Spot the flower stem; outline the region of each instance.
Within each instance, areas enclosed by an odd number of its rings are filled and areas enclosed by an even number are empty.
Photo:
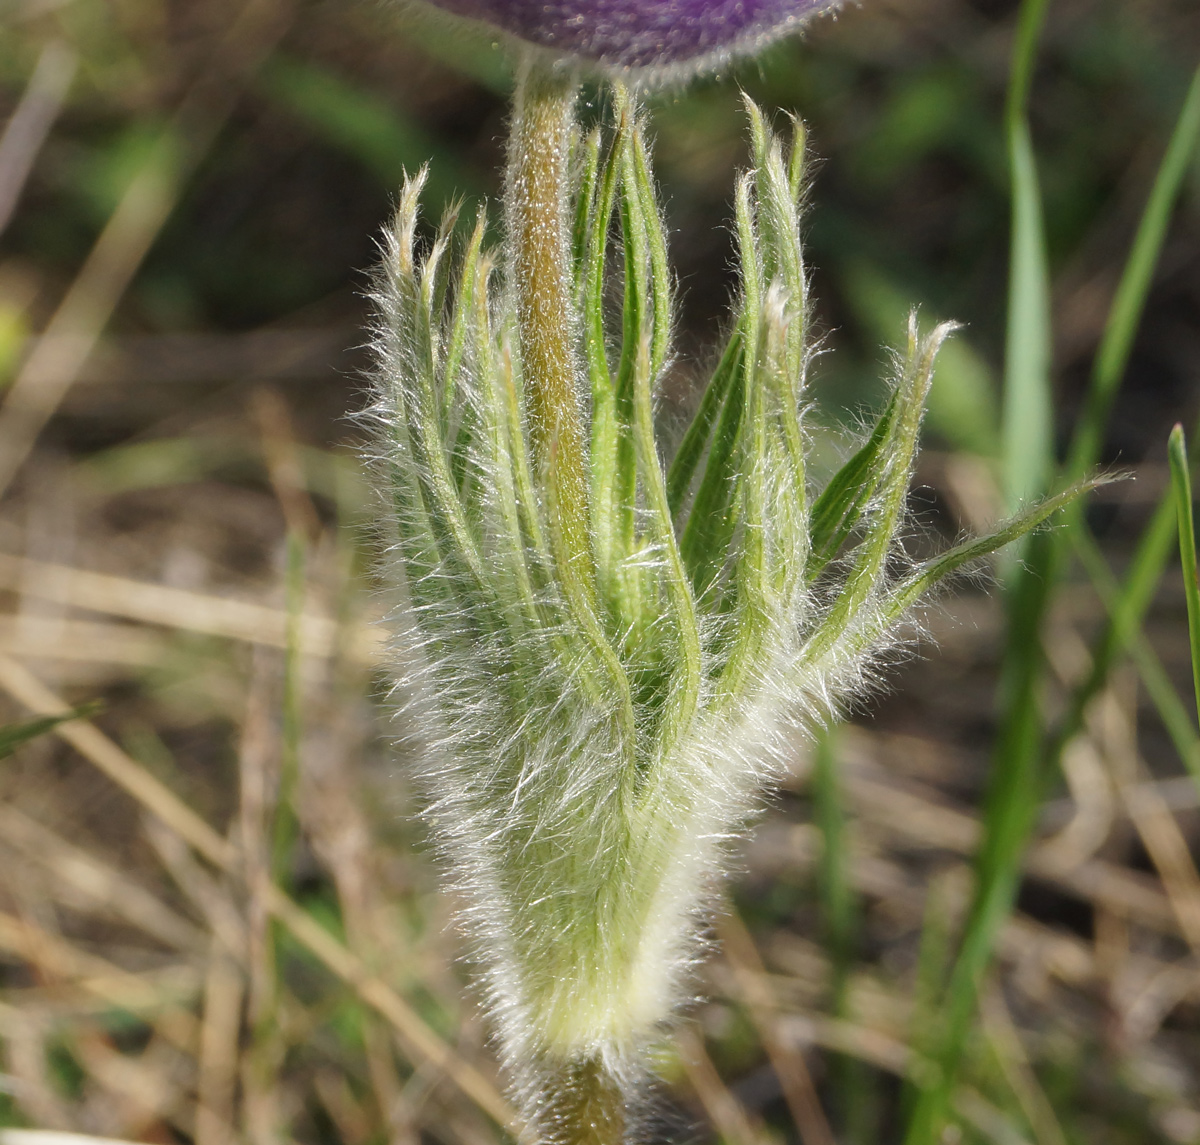
[[[543,1139],[557,1145],[621,1145],[625,1135],[624,1099],[619,1084],[599,1060],[563,1063],[545,1079],[547,1092],[539,1118]]]
[[[522,364],[533,453],[547,498],[552,548],[562,576],[590,596],[593,564],[588,531],[588,462],[577,385],[572,272],[568,214],[570,136],[576,88],[574,80],[530,64],[519,80],[516,94],[505,199]]]

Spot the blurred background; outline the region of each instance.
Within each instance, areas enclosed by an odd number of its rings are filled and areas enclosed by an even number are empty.
[[[502,1140],[505,1114],[477,1005],[463,987],[449,896],[440,890],[390,721],[373,562],[375,509],[360,466],[367,275],[404,172],[430,162],[429,217],[453,200],[495,202],[503,159],[508,73],[495,45],[444,34],[379,0],[0,0],[0,717],[7,724],[97,701],[92,717],[23,743],[0,767],[0,1123],[164,1143],[480,1144]],[[651,114],[684,316],[663,406],[684,408],[710,365],[732,289],[730,194],[747,149],[740,92],[807,121],[815,167],[806,227],[824,353],[814,367],[812,427],[830,468],[878,405],[909,307],[966,324],[940,361],[913,501],[915,547],[994,521],[1002,507],[996,468],[1010,232],[1003,108],[1016,13],[1012,0],[871,0],[688,92],[654,95]],[[907,1077],[919,1079],[946,947],[963,914],[996,724],[997,669],[1006,621],[998,597],[968,583],[928,614],[919,654],[889,671],[888,690],[803,760],[749,845],[686,1029],[662,1054],[661,1137],[746,1144],[900,1141]],[[1050,1145],[1200,1141],[1200,800],[1135,672],[1118,664],[1043,805],[1015,915],[1001,935],[945,1140]],[[1030,101],[1053,283],[1056,436],[1069,435],[1140,212],[1200,52],[1196,0],[1053,0]],[[1094,498],[1088,519],[1117,572],[1166,486],[1166,434],[1200,414],[1200,157],[1193,156],[1104,448],[1104,461],[1136,476]],[[1078,569],[1060,592],[1048,626],[1051,716],[1086,669],[1104,607]],[[1181,575],[1173,560],[1146,619],[1145,635],[1185,698],[1190,687]]]

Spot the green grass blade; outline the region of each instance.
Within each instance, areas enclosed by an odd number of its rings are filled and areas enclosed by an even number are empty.
[[[844,1011],[849,972],[856,935],[856,904],[850,882],[844,804],[838,770],[836,728],[828,728],[820,734],[815,746],[813,779],[814,819],[822,835],[823,845],[818,875],[818,886],[827,948],[831,953],[833,978],[831,989],[833,1011],[840,1016]]]
[[[936,1056],[937,1074],[917,1093],[904,1145],[934,1145],[941,1140],[981,985],[1000,928],[1011,909],[1019,879],[1021,856],[1037,810],[1036,771],[1043,733],[1038,696],[1043,669],[1040,626],[1058,570],[1060,546],[1042,532],[1025,543],[1025,567],[1013,578],[1002,690],[1002,724],[985,811],[974,901],[943,1000],[944,1034]],[[1012,207],[1011,259],[1001,442],[1004,490],[1011,511],[1024,499],[1041,493],[1049,484],[1053,465],[1050,381],[1051,341],[1048,274],[1037,169],[1025,111],[1048,0],[1022,0],[1013,54],[1005,119],[1010,168]]]
[[[908,1042],[912,1051],[932,1063],[938,1053],[943,1035],[940,1005],[945,983],[954,955],[955,922],[950,901],[951,893],[947,876],[933,878],[926,892],[914,977],[911,1014],[908,1029]],[[904,1114],[910,1115],[915,1094],[910,1089],[902,1097]]]
[[[1182,425],[1176,424],[1170,436],[1168,451],[1172,485],[1177,514],[1178,532],[1187,609],[1189,637],[1197,713],[1200,719],[1200,581],[1198,581],[1194,514],[1191,482],[1188,466],[1185,436]]]
[[[1005,673],[1006,707],[978,866],[978,888],[962,949],[946,995],[947,1037],[940,1056],[941,1078],[921,1094],[908,1132],[909,1145],[931,1145],[941,1131],[979,988],[999,925],[1007,914],[1018,883],[1018,867],[1043,780],[1039,696],[1042,671],[1039,630],[1070,535],[1081,520],[1073,515],[1070,527],[1031,546],[1027,570],[1015,578],[1012,626]],[[1050,360],[1048,313],[1044,306],[1045,260],[1034,160],[1024,117],[1037,35],[1045,10],[1045,0],[1026,0],[1022,12],[1008,108],[1009,148],[1013,166],[1014,213],[1013,262],[1005,404],[1005,478],[1010,501],[1028,493],[1049,468],[1048,385],[1039,392],[1034,373]],[[1080,428],[1073,443],[1065,475],[1076,480],[1095,463],[1115,388],[1124,370],[1170,209],[1197,130],[1200,96],[1194,82],[1148,205],[1106,329]],[[1152,562],[1148,553],[1142,580],[1131,586],[1127,607],[1132,610],[1149,582]]]
[[[1200,739],[1188,709],[1156,651],[1140,628],[1135,628],[1130,635],[1128,651],[1144,688],[1182,762],[1196,783],[1200,786]],[[1112,616],[1117,606],[1118,587],[1107,562],[1086,530],[1075,530],[1076,551],[1101,601]],[[1173,515],[1174,505],[1173,496],[1167,500]],[[1172,540],[1176,532],[1172,529]]]
[[[1037,761],[1044,758],[1039,697],[1042,672],[1041,625],[1076,519],[1056,535],[1037,538],[1026,557],[1026,568],[1016,579],[1004,684],[1006,702],[978,865],[978,889],[959,958],[946,995],[947,1029],[939,1081],[921,1094],[909,1130],[908,1145],[932,1145],[941,1130],[980,985],[998,929],[1009,911],[1019,880],[1019,865],[1044,778]],[[1174,173],[1184,161],[1196,133],[1193,85],[1151,198],[1105,332],[1104,372],[1094,374],[1086,408],[1091,412],[1072,447],[1066,475],[1077,478],[1094,463],[1116,384],[1122,374],[1161,242],[1162,226],[1179,187]],[[1026,228],[1024,240],[1014,232],[1013,303],[1010,307],[1008,382],[1017,386],[1029,380],[1018,372],[1036,361],[1036,346],[1011,325],[1034,306],[1032,297],[1020,297],[1017,258],[1023,259],[1026,290],[1039,291],[1031,234],[1037,223],[1032,210],[1033,159],[1021,109],[1028,89],[1035,26],[1044,14],[1045,0],[1025,0],[1009,108],[1010,152],[1014,160],[1014,230]],[[1006,490],[1012,498],[1030,475],[1020,471],[1020,422],[1011,419],[1022,407],[1022,394],[1006,392]],[[1032,417],[1037,418],[1036,394],[1026,394]],[[1026,452],[1037,463],[1032,446]]]
[[[60,714],[10,724],[0,727],[0,759],[9,757],[24,744],[49,732],[63,723],[78,719],[90,718],[101,710],[102,705],[96,701],[75,708]]]
[[[1169,490],[1161,500],[1139,540],[1120,590],[1114,594],[1108,606],[1109,618],[1093,649],[1091,670],[1072,693],[1067,711],[1048,749],[1044,769],[1049,774],[1057,768],[1066,745],[1081,730],[1088,705],[1106,684],[1116,659],[1126,650],[1140,626],[1161,579],[1176,537],[1174,501]],[[1071,531],[1078,551],[1085,542],[1092,549],[1086,556],[1104,564],[1104,559],[1083,527]]]
[[[1067,467],[1068,477],[1080,476],[1096,463],[1117,386],[1124,374],[1171,215],[1200,136],[1200,68],[1196,69],[1139,224],[1133,245],[1112,305],[1095,362],[1083,413],[1072,442]]]
[[[1048,0],[1023,0],[1018,19],[1017,37],[1013,53],[1005,118],[1011,184],[1012,222],[1009,290],[1001,437],[1004,486],[1010,512],[1016,510],[1024,499],[1042,494],[1049,485],[1053,462],[1053,421],[1050,370],[1052,343],[1050,320],[1049,279],[1044,234],[1042,202],[1037,167],[1025,111]]]
[[[1053,419],[1050,380],[1051,345],[1049,287],[1040,191],[1035,159],[1027,125],[1023,120],[1010,127],[1009,150],[1012,173],[1013,215],[1003,409],[1002,444],[1004,487],[1009,511],[1016,511],[1023,502],[1042,493],[1049,483],[1053,462]]]
[[[300,753],[304,727],[301,678],[302,662],[301,630],[307,589],[307,546],[304,537],[294,529],[289,529],[286,540],[285,594],[286,628],[283,674],[279,783],[270,831],[270,868],[273,881],[281,887],[289,888],[293,853],[300,829],[296,802],[300,771]]]
[[[1006,124],[1010,127],[1025,115],[1036,61],[1039,40],[1050,0],[1023,0],[1019,13],[1016,39],[1011,60],[1009,87],[1006,96],[1005,116]]]
[[[840,780],[837,727],[826,728],[818,735],[813,754],[813,816],[823,840],[817,883],[825,946],[831,957],[830,1009],[835,1018],[854,1020],[848,1008],[850,972],[853,965],[859,930],[859,905],[852,885],[844,797]],[[841,1053],[830,1061],[830,1080],[833,1091],[833,1103],[849,1141],[858,1144],[872,1139],[877,1102],[870,1073],[862,1061]]]
[[[1042,738],[1039,697],[1043,666],[1040,638],[1041,621],[1056,573],[1056,545],[1042,532],[1032,537],[1024,555],[1026,571],[1018,578],[1011,594],[1008,648],[1002,685],[1006,701],[983,821],[983,840],[976,862],[976,890],[965,931],[941,1005],[945,1033],[936,1058],[937,1074],[919,1093],[908,1128],[905,1145],[933,1145],[941,1139],[980,991],[1001,928],[1009,915],[1019,882],[1021,858],[1037,811],[1039,786],[1037,770]]]

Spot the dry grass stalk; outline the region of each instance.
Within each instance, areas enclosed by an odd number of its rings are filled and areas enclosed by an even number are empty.
[[[329,710],[318,722],[326,730],[307,753],[299,793],[300,814],[307,827],[312,846],[333,877],[350,950],[373,969],[384,965],[383,947],[388,926],[372,888],[371,876],[378,869],[371,848],[371,833],[358,800],[359,780],[346,739],[345,721]],[[368,1073],[380,1121],[387,1128],[392,1145],[417,1145],[414,1117],[393,1060],[390,1035],[372,1014],[363,1017],[363,1037]],[[392,957],[403,960],[403,951],[393,950]]]
[[[0,1145],[131,1145],[127,1141],[81,1133],[40,1130],[0,1128]]]
[[[902,1039],[888,1037],[867,1026],[818,1014],[788,1015],[779,1022],[780,1037],[800,1050],[818,1047],[866,1062],[904,1079],[927,1065]],[[954,1104],[957,1113],[987,1140],[999,1145],[1030,1145],[1008,1117],[974,1088],[960,1085],[956,1091]]]
[[[166,871],[205,923],[209,932],[229,954],[243,964],[247,960],[248,942],[246,922],[229,888],[217,879],[196,859],[184,840],[155,816],[143,816],[143,831]]]
[[[126,624],[111,624],[23,615],[19,617],[0,617],[0,651],[12,656],[45,660],[85,661],[132,667],[146,666],[161,658],[164,645],[161,636],[145,629]]]
[[[188,1134],[194,1133],[193,1104],[190,1098],[190,1057],[154,1040],[136,1057],[117,1051],[107,1034],[96,1026],[84,1025],[70,1032],[69,1048],[96,1091],[88,1094],[87,1104],[93,1107],[89,1121],[102,1131],[136,1138],[160,1133],[169,1124]]]
[[[22,586],[26,592],[80,609],[120,616],[145,623],[284,649],[287,645],[288,616],[284,611],[253,602],[215,596],[0,553],[0,585],[11,587]],[[336,621],[326,616],[309,613],[300,618],[301,645],[308,656],[327,657],[344,641]],[[383,639],[376,629],[363,628],[354,632],[347,646],[353,658],[364,664],[377,662]]]
[[[51,1025],[48,1016],[31,1007],[15,1008],[5,1007],[3,1012],[7,1078],[11,1088],[28,1114],[44,1127],[51,1130],[69,1130],[74,1126],[69,1106],[50,1079],[47,1046]]]
[[[274,388],[260,387],[253,395],[252,407],[259,426],[269,479],[284,515],[289,533],[311,544],[316,542],[322,532],[321,520],[308,492],[289,410],[281,395]]]
[[[1018,1101],[1027,1121],[1033,1129],[1037,1145],[1068,1145],[1067,1139],[1050,1102],[1033,1069],[1022,1037],[999,990],[994,988],[984,994],[981,1007],[983,1029],[1008,1084]]]
[[[519,1133],[517,1118],[494,1084],[443,1042],[403,999],[378,978],[369,973],[364,963],[274,885],[261,881],[250,890],[261,895],[267,909],[292,935],[392,1025],[410,1057],[431,1062],[499,1123]],[[55,731],[129,793],[170,832],[224,872],[237,875],[241,862],[237,850],[88,721],[73,721]],[[0,655],[0,686],[36,713],[51,714],[67,711],[67,705],[12,659]],[[183,877],[194,894],[201,895],[193,871]],[[173,843],[164,848],[173,862],[180,863],[178,846]],[[157,840],[163,844],[169,836],[156,830]]]
[[[754,1123],[742,1104],[724,1083],[707,1052],[702,1038],[693,1027],[685,1027],[675,1036],[680,1059],[693,1091],[700,1102],[713,1127],[723,1140],[733,1145],[763,1145],[764,1137],[761,1125]]]
[[[59,38],[46,42],[24,93],[0,137],[0,234],[4,231],[11,218],[29,175],[48,135],[61,110],[76,71],[78,60],[71,48]]]
[[[1132,694],[1120,695],[1116,689],[1110,689],[1101,695],[1092,710],[1091,734],[1103,747],[1105,758],[1110,761],[1110,772],[1122,803],[1159,874],[1181,932],[1195,953],[1200,953],[1200,878],[1187,843],[1172,812],[1152,784],[1136,781],[1150,774],[1138,748],[1135,711],[1136,682]]]
[[[19,850],[28,861],[39,863],[60,883],[76,890],[99,912],[122,919],[145,934],[174,949],[197,952],[204,948],[205,940],[203,932],[121,871],[102,862],[94,852],[75,846],[13,806],[0,804],[0,837],[6,844]]]
[[[893,839],[899,838],[921,847],[942,849],[964,856],[972,855],[982,834],[978,818],[916,793],[918,786],[910,782],[904,788],[848,768],[845,783],[846,795],[857,812],[873,826]],[[1155,881],[1105,860],[1090,859],[1069,870],[1063,870],[1058,852],[1045,853],[1041,844],[1033,846],[1024,860],[1027,873],[1040,877],[1086,901],[1100,901],[1153,928],[1174,932],[1179,924],[1167,897]]]
[[[152,1014],[162,1035],[185,1052],[193,1051],[198,1035],[198,1022],[184,1006],[198,991],[198,976],[188,968],[164,977],[130,973],[102,958],[77,949],[73,944],[24,920],[0,912],[0,948],[21,958],[52,981],[66,980],[111,1005],[135,1013]]]
[[[291,5],[283,0],[250,0],[215,49],[211,60],[185,94],[160,141],[132,179],[76,277],[6,394],[0,409],[0,492],[7,488],[86,363],[125,292],[172,211],[190,173],[206,153],[235,107],[246,82],[290,24]],[[183,142],[182,157],[172,154],[177,140]]]
[[[782,1087],[784,1096],[803,1145],[836,1145],[836,1139],[822,1109],[816,1089],[802,1053],[779,1040],[775,1033],[777,1002],[757,948],[736,910],[731,905],[718,923],[722,945],[742,1002],[747,1007],[768,1057]]]

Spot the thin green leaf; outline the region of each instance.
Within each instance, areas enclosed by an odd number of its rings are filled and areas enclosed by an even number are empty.
[[[589,235],[582,290],[582,306],[584,317],[584,345],[592,397],[591,453],[592,473],[590,496],[593,540],[598,574],[602,583],[611,576],[614,542],[611,526],[613,521],[612,505],[615,485],[618,431],[615,404],[616,400],[609,363],[604,321],[604,283],[607,243],[615,201],[624,133],[627,129],[628,110],[626,106],[604,162],[589,220]]]
[[[761,110],[747,97],[745,103],[750,120],[755,162],[755,195],[761,244],[762,277],[765,286],[780,282],[800,320],[790,323],[788,334],[788,377],[798,379],[802,373],[806,334],[804,261],[800,243],[797,205],[780,141],[767,126]]]
[[[1056,495],[1046,498],[1002,524],[998,529],[988,535],[963,542],[923,564],[886,596],[873,623],[855,635],[855,641],[847,653],[852,654],[859,647],[867,647],[881,632],[894,626],[898,619],[925,594],[948,576],[1034,531],[1051,517],[1081,496],[1113,479],[1105,476],[1099,476],[1078,483]]]
[[[833,1012],[844,1017],[849,972],[857,930],[857,909],[853,889],[849,880],[849,864],[844,805],[838,768],[836,727],[820,732],[813,753],[813,793],[815,822],[822,834],[823,844],[818,876],[818,885],[827,947],[831,952],[833,977],[831,989]]]
[[[669,353],[671,333],[671,317],[672,277],[668,258],[666,237],[651,171],[643,126],[638,124],[633,134],[632,159],[632,178],[639,199],[645,232],[649,265],[649,286],[653,301],[651,313],[653,318],[649,366],[651,386],[656,385]]]
[[[800,205],[805,191],[807,132],[803,120],[796,115],[791,115],[792,137],[788,160],[788,176],[790,192],[794,202]]]
[[[37,718],[0,727],[0,759],[10,756],[24,744],[49,732],[64,723],[78,719],[89,719],[101,710],[103,705],[98,702],[92,702],[57,715]]]
[[[651,339],[643,340],[635,392],[635,426],[648,512],[655,540],[664,553],[670,614],[678,628],[680,656],[669,698],[670,712],[664,723],[663,742],[667,751],[686,733],[699,704],[702,672],[701,647],[695,603],[685,567],[677,543],[655,439],[651,391]]]
[[[846,632],[857,620],[865,603],[881,589],[884,570],[907,493],[925,399],[929,389],[937,351],[953,328],[953,324],[942,324],[924,339],[918,338],[915,314],[910,321],[909,344],[903,378],[895,391],[897,407],[894,424],[881,458],[883,469],[878,486],[878,506],[864,538],[854,551],[854,563],[844,586],[818,630],[805,648],[803,659],[809,662],[825,657],[831,649],[843,647]],[[858,626],[857,632],[880,631],[876,624]]]
[[[724,699],[737,704],[762,662],[764,645],[774,624],[770,606],[772,570],[786,576],[787,569],[782,560],[772,566],[772,546],[768,538],[787,528],[790,509],[787,497],[768,507],[767,473],[770,455],[767,404],[769,378],[778,371],[785,355],[782,326],[770,292],[760,305],[761,339],[754,373],[748,374],[743,439],[738,517],[741,528],[730,600],[734,610],[729,653],[719,680]],[[747,275],[758,273],[758,265],[746,268]],[[796,547],[791,545],[785,559],[792,559]]]
[[[1176,424],[1169,438],[1168,454],[1178,523],[1178,532],[1187,608],[1189,635],[1197,713],[1200,719],[1200,581],[1198,581],[1194,513],[1191,483],[1188,466],[1185,436],[1182,425]]]
[[[1182,762],[1196,783],[1200,786],[1200,739],[1189,711],[1159,656],[1142,630],[1135,628],[1130,635],[1128,650],[1145,690]],[[1112,619],[1118,606],[1119,589],[1107,562],[1086,530],[1075,530],[1076,551],[1100,599]],[[1168,493],[1167,502],[1174,522],[1174,494]],[[1176,531],[1173,527],[1170,535],[1173,541]]]
[[[884,447],[892,432],[898,408],[898,396],[894,391],[867,441],[833,476],[812,506],[810,521],[810,555],[805,578],[813,581],[834,557],[856,524],[879,483],[884,465]]]
[[[763,260],[763,282],[769,286],[768,297],[775,296],[778,305],[767,307],[775,314],[772,324],[782,339],[783,353],[774,355],[775,367],[769,372],[777,395],[777,415],[786,443],[794,485],[803,513],[806,489],[806,459],[800,416],[800,405],[808,346],[808,302],[804,259],[800,239],[798,203],[793,191],[780,139],[768,131],[766,150],[760,160],[757,185],[757,207],[765,254]]]
[[[637,455],[634,426],[634,394],[640,349],[644,331],[650,326],[648,307],[651,303],[646,228],[635,177],[634,138],[635,126],[622,140],[618,194],[618,210],[625,256],[624,304],[621,349],[615,384],[616,456],[614,469],[612,517],[616,523],[613,540],[614,563],[632,556],[637,546],[636,531]]]
[[[667,475],[667,491],[673,517],[677,517],[684,505],[697,469],[707,447],[718,417],[722,412],[734,381],[741,373],[743,346],[740,326],[734,330],[675,455]]]
[[[1009,142],[1013,203],[1013,214],[1003,408],[1002,445],[1004,488],[1009,510],[1014,512],[1027,500],[1042,494],[1049,482],[1053,464],[1053,417],[1050,378],[1051,346],[1048,275],[1040,192],[1035,159],[1027,125],[1023,119],[1010,127]]]
[[[748,396],[752,392],[757,365],[761,306],[761,284],[756,255],[751,203],[751,178],[748,174],[739,180],[736,199],[744,297],[742,319],[744,352],[740,356],[740,366],[723,409],[700,482],[682,536],[681,551],[697,597],[703,594],[714,582],[724,566],[737,521],[736,496],[740,487],[740,468],[737,461],[740,454]]]
[[[850,1007],[850,980],[860,928],[860,907],[851,880],[851,857],[839,763],[837,725],[821,730],[813,750],[813,813],[823,843],[817,881],[824,944],[831,958],[830,1011],[836,1019],[852,1021],[856,1018]],[[833,1108],[845,1128],[845,1140],[857,1145],[877,1139],[878,1102],[871,1070],[862,1061],[849,1054],[834,1054],[828,1064]]]
[[[572,244],[573,262],[576,269],[577,282],[581,284],[588,251],[592,214],[595,208],[595,198],[601,167],[601,132],[598,126],[577,142],[576,162],[580,169],[575,216],[572,229]]]
[[[1109,619],[1093,650],[1091,670],[1073,691],[1066,713],[1047,751],[1044,771],[1049,774],[1057,768],[1064,748],[1081,729],[1088,705],[1106,684],[1114,663],[1140,629],[1142,621],[1161,579],[1176,536],[1175,508],[1172,495],[1168,489],[1140,538],[1122,585],[1108,603]],[[1086,528],[1076,528],[1070,531],[1078,549],[1086,541],[1091,551],[1085,555],[1104,564],[1104,559],[1088,536]]]
[[[1139,223],[1135,239],[1111,307],[1100,346],[1095,359],[1091,383],[1071,447],[1066,471],[1069,478],[1084,473],[1096,463],[1115,394],[1127,365],[1172,212],[1200,137],[1200,67],[1196,69]]]

